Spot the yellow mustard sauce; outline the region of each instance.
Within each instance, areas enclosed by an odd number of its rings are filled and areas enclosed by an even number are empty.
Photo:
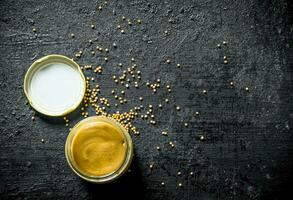
[[[127,148],[125,143],[125,139],[122,132],[114,126],[109,123],[104,122],[100,121],[92,121],[77,128],[76,133],[72,141],[71,150],[72,157],[78,169],[85,174],[89,176],[102,176],[110,174],[114,172],[119,169],[125,160],[127,152]]]

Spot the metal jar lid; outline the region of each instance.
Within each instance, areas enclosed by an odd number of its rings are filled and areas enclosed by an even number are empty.
[[[26,73],[24,80],[24,92],[27,98],[30,105],[38,112],[47,116],[55,117],[67,115],[73,111],[79,106],[83,99],[86,89],[86,83],[85,78],[78,64],[71,59],[65,56],[53,54],[43,57],[36,61],[31,65]]]

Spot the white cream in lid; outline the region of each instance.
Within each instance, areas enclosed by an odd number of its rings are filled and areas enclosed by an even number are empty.
[[[61,116],[67,114],[75,109],[81,102],[83,98],[85,90],[85,82],[84,77],[77,64],[73,65],[67,64],[68,62],[61,63],[55,60],[47,63],[48,59],[44,64],[38,63],[38,67],[35,67],[30,74],[29,79],[27,82],[27,95],[29,98],[31,105],[38,111],[46,115],[53,116]]]

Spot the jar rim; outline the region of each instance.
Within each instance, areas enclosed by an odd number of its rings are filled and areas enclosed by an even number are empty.
[[[73,172],[79,176],[81,178],[87,181],[94,183],[105,183],[110,182],[115,180],[125,173],[129,167],[131,163],[133,156],[133,145],[132,140],[130,135],[126,130],[120,123],[113,119],[109,117],[103,116],[92,116],[78,122],[72,129],[68,135],[66,140],[65,147],[65,153],[66,159],[69,165]],[[96,118],[96,120],[102,121],[108,123],[109,123],[120,130],[124,138],[127,149],[126,150],[126,154],[123,162],[119,168],[112,172],[101,176],[91,176],[82,172],[83,171],[79,170],[77,166],[75,166],[74,161],[71,155],[71,143],[73,139],[76,132],[76,129],[83,123],[84,123],[89,120],[93,120],[91,119]]]

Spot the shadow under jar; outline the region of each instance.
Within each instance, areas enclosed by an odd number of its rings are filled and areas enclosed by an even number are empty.
[[[74,126],[68,135],[65,146],[65,152],[68,164],[75,173],[84,180],[95,183],[104,183],[112,181],[121,176],[127,170],[131,163],[133,155],[133,145],[131,137],[124,127],[114,120],[114,119],[101,116],[92,116],[94,117],[89,117],[81,121]]]

